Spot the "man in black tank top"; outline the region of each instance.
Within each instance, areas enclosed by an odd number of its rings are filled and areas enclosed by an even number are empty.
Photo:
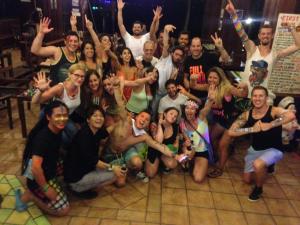
[[[249,201],[255,201],[259,199],[263,191],[262,187],[266,176],[266,171],[267,167],[277,162],[282,158],[281,145],[281,139],[282,125],[291,121],[296,117],[293,112],[282,109],[283,108],[269,106],[267,102],[268,96],[268,92],[266,88],[261,86],[257,86],[252,89],[251,96],[253,107],[250,111],[243,112],[235,122],[234,122],[229,130],[229,136],[235,137],[250,134],[252,135],[252,143],[245,158],[244,181],[247,183],[255,182],[255,186],[249,196]]]
[[[40,21],[39,30],[32,44],[31,48],[31,52],[37,56],[46,57],[51,59],[50,74],[50,78],[52,81],[50,85],[53,86],[60,82],[63,82],[68,76],[68,68],[73,64],[77,63],[78,59],[76,53],[79,46],[79,37],[77,33],[73,31],[68,32],[65,36],[64,40],[65,46],[61,47],[53,46],[42,47],[44,37],[47,33],[51,32],[54,28],[49,28],[50,22],[51,22],[50,18],[45,17]]]

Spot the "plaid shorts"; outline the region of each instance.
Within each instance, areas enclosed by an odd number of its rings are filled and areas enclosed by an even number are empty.
[[[45,193],[41,187],[39,186],[33,185],[29,185],[31,184],[27,183],[29,190],[39,199],[49,207],[49,209],[55,210],[58,211],[63,209],[69,206],[69,201],[68,203],[67,197],[57,179],[56,180],[55,178],[48,181],[49,186],[53,188],[57,193],[57,197],[55,201],[50,200],[45,194]]]

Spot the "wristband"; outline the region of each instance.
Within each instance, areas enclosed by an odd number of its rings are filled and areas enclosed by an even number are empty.
[[[48,191],[49,187],[50,187],[48,183],[45,184],[45,186],[44,184],[42,188],[43,192],[47,193],[46,192]]]

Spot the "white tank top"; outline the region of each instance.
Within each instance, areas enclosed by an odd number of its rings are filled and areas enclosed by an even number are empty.
[[[248,97],[251,97],[251,92],[254,86],[258,86],[258,85],[262,86],[267,87],[269,77],[272,70],[272,67],[275,60],[275,54],[273,50],[266,56],[265,57],[261,56],[258,46],[252,56],[248,59],[247,59],[244,72],[241,73],[241,81],[247,83],[248,85],[249,92],[248,93]],[[251,68],[253,61],[260,61],[258,60],[263,60],[268,64],[267,71],[268,71],[266,75],[262,78],[252,73]]]
[[[64,89],[63,90],[63,94],[61,98],[61,101],[65,103],[67,106],[69,110],[69,115],[72,114],[73,111],[79,106],[81,102],[80,97],[80,86],[77,94],[77,95],[73,97],[68,96],[66,89],[63,83],[58,83],[62,85],[63,85]]]

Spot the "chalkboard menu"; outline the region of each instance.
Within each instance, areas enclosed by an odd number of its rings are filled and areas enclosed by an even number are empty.
[[[269,78],[268,84],[268,88],[276,94],[283,94],[300,95],[300,49],[298,51],[286,57],[281,58],[274,63],[271,74]],[[278,19],[275,35],[273,43],[273,50],[278,51],[287,47],[295,43],[292,34],[287,28],[287,24],[291,25],[298,32],[300,32],[300,14],[290,14],[280,13]]]

